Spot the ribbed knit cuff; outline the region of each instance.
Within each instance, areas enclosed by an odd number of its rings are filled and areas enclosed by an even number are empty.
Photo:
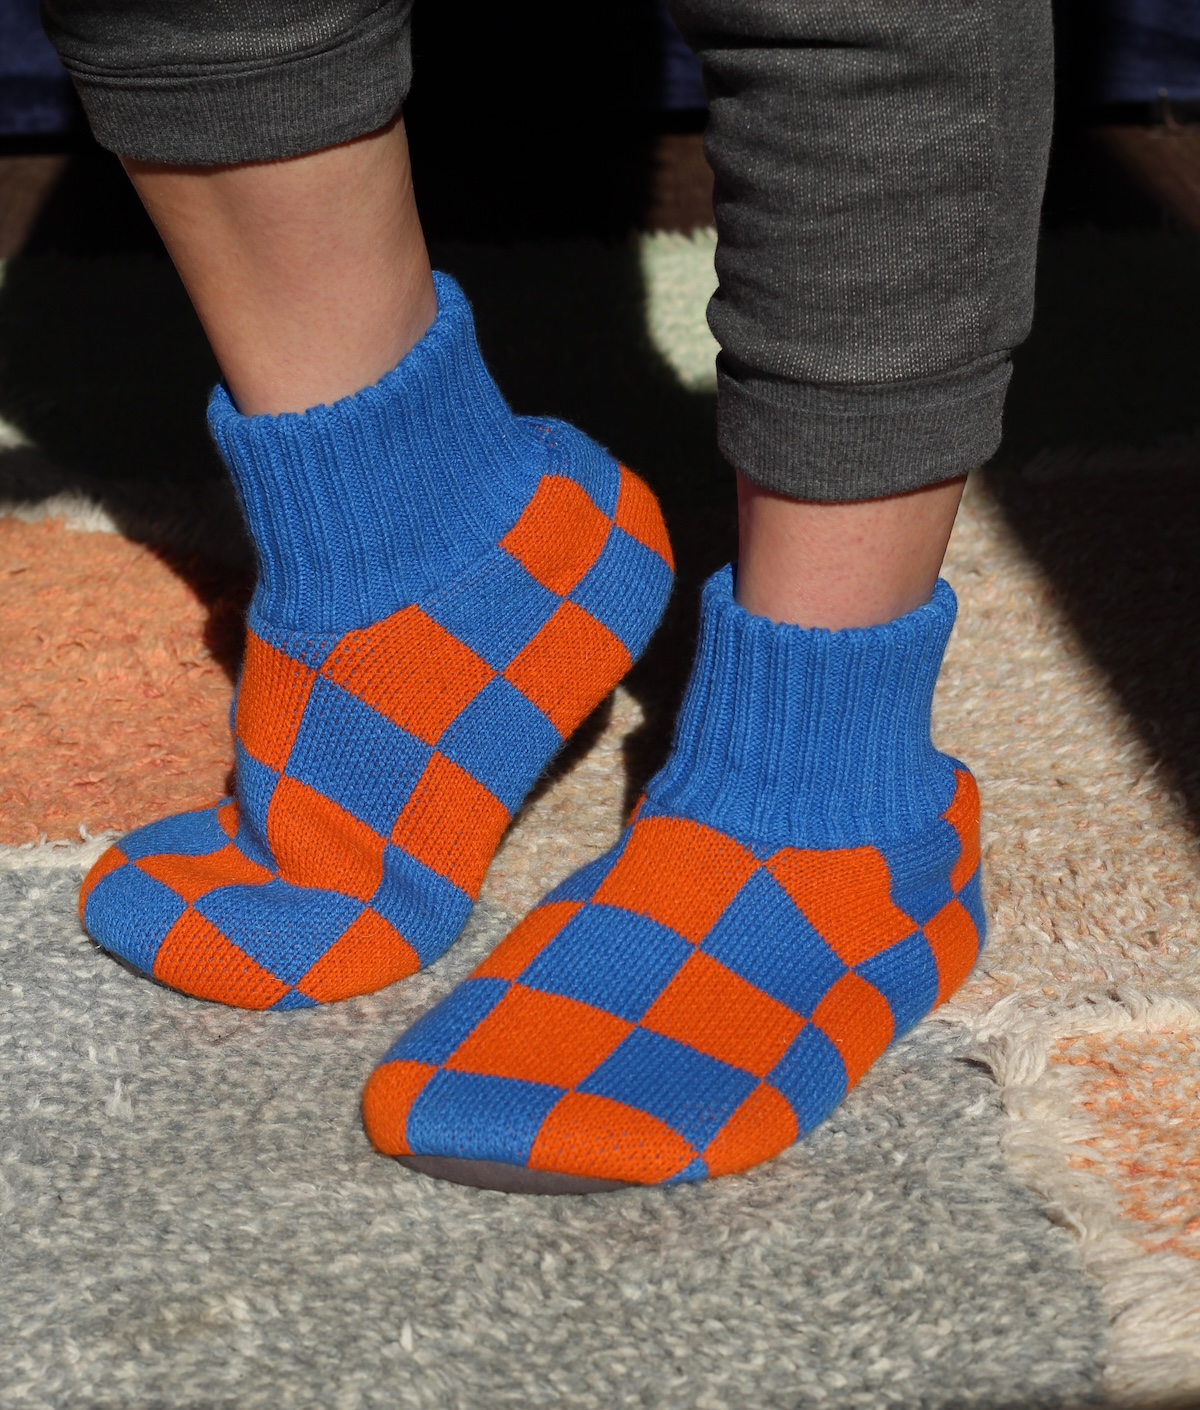
[[[402,3],[382,4],[358,26],[326,46],[276,57],[207,63],[143,64],[141,68],[100,69],[80,59],[70,37],[51,31],[78,92],[97,142],[124,157],[177,164],[220,164],[278,160],[320,150],[377,130],[390,121],[404,102],[411,84],[410,5]]]
[[[434,274],[439,313],[422,340],[378,383],[331,405],[275,416],[242,417],[221,385],[214,390],[209,407],[209,425],[231,471],[259,557],[260,575],[253,611],[276,627],[339,630],[370,624],[420,596],[491,547],[514,524],[536,487],[546,453],[536,433],[511,413],[484,364],[476,342],[469,303],[452,278]]]
[[[899,494],[957,477],[989,460],[1000,444],[1003,405],[1012,369],[1007,356],[998,356],[948,376],[916,384],[900,383],[857,387],[811,386],[734,374],[721,358],[718,363],[718,445],[725,458],[748,478],[773,491],[797,499],[817,501],[856,501]]]
[[[688,816],[765,847],[849,847],[910,835],[948,807],[955,789],[954,763],[934,749],[930,734],[932,696],[956,612],[956,597],[945,580],[939,580],[929,603],[882,626],[834,631],[777,624],[746,612],[733,599],[733,570],[726,566],[704,585],[697,658],[677,725],[672,757],[648,787],[644,812]]]

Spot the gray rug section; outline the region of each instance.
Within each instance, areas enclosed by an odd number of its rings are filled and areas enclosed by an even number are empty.
[[[1104,1316],[1067,1233],[1051,1226],[1006,1171],[996,1147],[1001,1117],[991,1080],[963,1059],[960,1032],[930,1024],[898,1046],[826,1127],[768,1168],[701,1187],[550,1200],[472,1191],[428,1181],[371,1152],[358,1122],[360,1084],[401,1025],[449,986],[505,929],[506,916],[478,914],[466,939],[434,970],[384,994],[319,1011],[252,1016],[189,1000],[136,976],[92,947],[75,922],[76,875],[30,871],[0,875],[0,1400],[5,1406],[170,1407],[406,1407],[453,1410],[551,1406],[771,1410],[775,1407],[1074,1407],[1097,1401]]]

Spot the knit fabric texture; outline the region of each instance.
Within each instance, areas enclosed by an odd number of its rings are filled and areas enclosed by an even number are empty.
[[[745,1169],[780,1152],[826,1117],[889,1045],[964,982],[983,942],[977,788],[967,768],[935,750],[929,737],[932,694],[957,605],[950,587],[940,581],[929,603],[885,626],[834,632],[775,625],[736,606],[728,567],[705,585],[698,654],[668,762],[650,785],[616,847],[554,889],[444,1001],[413,1025],[386,1054],[363,1094],[367,1132],[381,1152],[507,1163],[561,1174],[645,1184],[695,1180]]]
[[[416,971],[442,953],[464,925],[505,826],[552,755],[629,668],[657,624],[671,587],[671,551],[656,500],[643,482],[574,428],[514,418],[482,364],[468,304],[452,280],[438,275],[438,315],[422,342],[381,382],[345,400],[296,415],[243,418],[218,388],[209,420],[231,470],[259,556],[259,581],[249,614],[245,662],[235,702],[236,792],[232,799],[140,828],[101,857],[81,888],[81,916],[96,941],[136,967],[185,992],[245,1008],[296,1008],[373,991]]]

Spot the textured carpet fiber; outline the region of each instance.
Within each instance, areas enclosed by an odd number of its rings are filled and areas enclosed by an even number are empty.
[[[509,917],[491,907],[477,915],[469,936],[429,973],[381,995],[302,1015],[248,1015],[190,1001],[114,965],[80,936],[73,912],[77,876],[23,869],[2,877],[0,950],[7,1040],[0,1047],[4,1277],[0,1293],[0,1377],[5,1403],[105,1406],[697,1406],[1069,1406],[1084,1403],[1096,1383],[1102,1323],[1065,1231],[1053,1228],[1006,1169],[997,1149],[998,1093],[984,1070],[962,1062],[963,1032],[931,1024],[896,1048],[854,1099],[811,1140],[765,1170],[698,1188],[550,1200],[475,1192],[426,1180],[372,1153],[359,1126],[356,1097],[386,1034],[434,999],[499,937]]]
[[[983,793],[989,949],[956,1000],[873,1071],[832,1123],[775,1164],[713,1187],[544,1204],[436,1186],[368,1153],[357,1118],[360,1084],[392,1037],[547,889],[614,841],[622,816],[663,756],[693,642],[697,583],[734,551],[730,476],[713,451],[712,345],[701,315],[711,280],[711,237],[657,237],[639,247],[455,248],[440,253],[475,301],[485,351],[517,408],[574,418],[646,476],[663,500],[680,564],[679,590],[650,652],[555,765],[500,846],[470,936],[425,977],[320,1014],[249,1016],[190,1002],[135,977],[89,945],[73,916],[73,891],[93,844],[0,849],[0,1400],[21,1404],[170,1407],[218,1404],[695,1406],[922,1405],[1200,1406],[1200,1178],[1192,1132],[1200,1009],[1200,731],[1200,595],[1194,590],[1200,495],[1194,350],[1200,295],[1196,242],[1163,235],[1072,234],[1045,242],[1035,335],[1019,356],[999,464],[970,486],[946,565],[963,605],[936,702],[938,743],[974,767]],[[110,259],[13,263],[0,290],[0,494],[61,564],[39,580],[10,546],[0,621],[23,665],[3,787],[20,804],[0,843],[135,824],[219,783],[243,539],[204,438],[201,412],[214,369],[170,269],[159,261]],[[135,628],[111,610],[128,572],[143,574]],[[38,516],[110,533],[72,533]]]
[[[1200,1032],[1176,1032],[1171,1034],[1148,1032],[1088,1034],[1059,1041],[1052,1056],[1056,1062],[1077,1069],[1075,1104],[1091,1128],[1069,1160],[1071,1168],[1100,1174],[1120,1189],[1121,1213],[1141,1226],[1142,1246],[1200,1261],[1200,1215],[1185,1191],[1200,1182],[1200,1130],[1194,1116],[1200,1108]]]
[[[169,812],[201,807],[225,791],[233,760],[227,719],[231,690],[230,673],[213,654],[238,644],[242,600],[236,584],[214,584],[207,601],[156,552],[111,533],[78,534],[56,517],[26,522],[13,517],[0,519],[0,654],[7,666],[0,678],[0,716],[6,720],[4,777],[0,785],[0,840],[10,843],[74,833],[81,824],[93,832],[128,829]]]

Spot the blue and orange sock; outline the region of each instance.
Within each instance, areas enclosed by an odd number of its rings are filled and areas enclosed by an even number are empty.
[[[980,890],[977,789],[967,768],[935,750],[929,737],[932,694],[955,613],[954,593],[941,581],[928,604],[883,626],[833,632],[778,625],[749,615],[732,600],[732,572],[725,568],[705,586],[698,655],[667,765],[654,779],[616,847],[554,890],[457,989],[402,1036],[372,1075],[363,1097],[367,1132],[378,1149],[433,1174],[500,1188],[558,1190],[598,1188],[597,1182],[664,1184],[742,1170],[777,1154],[826,1117],[892,1041],[958,988],[974,964],[985,932]]]
[[[85,926],[100,944],[173,988],[247,1008],[300,1007],[379,989],[438,957],[462,929],[504,827],[551,756],[627,671],[657,624],[671,587],[671,554],[658,506],[644,483],[572,427],[517,418],[509,411],[479,356],[469,305],[453,280],[435,275],[439,313],[422,341],[381,382],[345,400],[295,415],[241,417],[219,387],[210,406],[210,425],[232,473],[259,556],[259,580],[249,613],[246,656],[235,705],[236,795],[222,804],[140,828],[104,854],[84,883],[80,904]]]

